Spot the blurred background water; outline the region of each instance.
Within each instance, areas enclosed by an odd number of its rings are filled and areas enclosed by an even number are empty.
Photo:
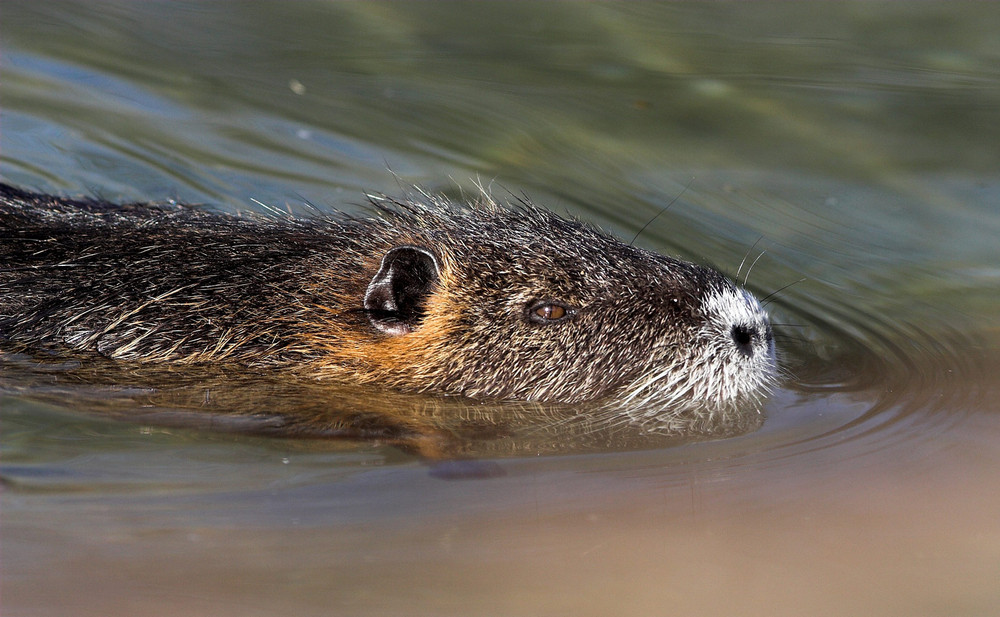
[[[647,3],[7,2],[0,11],[0,176],[24,188],[118,200],[185,200],[228,211],[255,210],[254,200],[299,210],[304,202],[350,210],[369,191],[396,193],[407,183],[456,194],[483,184],[592,221],[628,240],[673,200],[678,200],[636,240],[643,246],[735,272],[745,255],[764,251],[747,284],[762,297],[789,284],[770,305],[781,336],[781,361],[790,376],[771,400],[761,429],[732,439],[638,450],[618,449],[496,459],[500,476],[458,481],[399,449],[376,443],[280,439],[118,420],[89,412],[95,396],[86,380],[52,383],[9,359],[0,369],[2,611],[6,615],[328,615],[661,615],[667,613],[766,615],[984,615],[1000,608],[1000,416],[997,367],[1000,210],[1000,11],[991,3]]]

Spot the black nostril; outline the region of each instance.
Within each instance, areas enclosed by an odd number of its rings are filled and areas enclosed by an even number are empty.
[[[754,330],[744,325],[734,325],[731,331],[731,336],[740,352],[748,356],[752,354],[752,343],[754,336]]]

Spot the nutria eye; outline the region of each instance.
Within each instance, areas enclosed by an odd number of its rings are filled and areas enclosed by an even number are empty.
[[[548,320],[557,320],[565,316],[566,312],[564,308],[556,305],[547,305],[541,308],[535,310],[535,314]]]
[[[546,301],[534,304],[529,307],[527,315],[529,321],[538,324],[550,324],[562,321],[572,316],[573,310],[569,307],[560,303]]]

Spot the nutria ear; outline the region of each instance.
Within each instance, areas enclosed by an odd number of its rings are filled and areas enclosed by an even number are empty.
[[[368,285],[364,300],[364,307],[373,326],[384,333],[393,336],[406,334],[414,330],[423,316],[426,300],[439,277],[440,268],[436,257],[426,249],[415,246],[399,246],[388,251],[383,257],[380,268]]]

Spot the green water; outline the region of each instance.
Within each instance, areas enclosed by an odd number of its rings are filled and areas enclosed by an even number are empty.
[[[639,3],[7,2],[0,9],[0,177],[25,188],[119,200],[184,200],[230,211],[256,209],[255,200],[303,211],[303,201],[351,210],[369,190],[393,193],[412,183],[458,195],[484,184],[593,221],[626,239],[677,198],[636,240],[643,246],[735,272],[746,254],[764,251],[747,284],[762,297],[791,283],[769,306],[779,327],[782,363],[790,376],[771,400],[761,429],[732,439],[660,447],[545,450],[483,461],[501,473],[450,474],[386,443],[271,438],[160,422],[127,422],[90,412],[106,398],[144,401],[139,378],[110,393],[79,377],[86,367],[32,369],[10,361],[0,368],[0,548],[3,615],[661,615],[665,614],[816,615],[983,615],[999,609],[1000,412],[996,377],[1000,278],[1000,11],[992,3]]]

